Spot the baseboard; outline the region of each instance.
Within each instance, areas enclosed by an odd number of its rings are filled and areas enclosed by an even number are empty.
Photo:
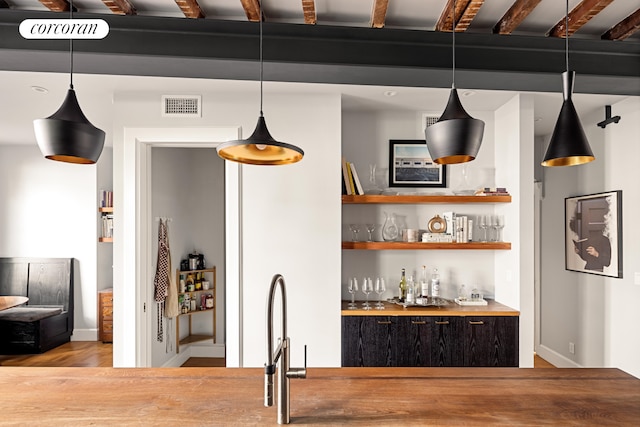
[[[179,367],[183,365],[190,357],[192,357],[191,353],[190,348],[181,348],[181,352],[177,354],[163,364],[162,367]]]
[[[98,329],[74,329],[71,337],[71,341],[98,341]]]
[[[190,347],[191,353],[191,357],[202,357],[219,358],[223,358],[226,356],[224,344],[214,344],[204,345],[192,344]]]
[[[559,368],[581,368],[582,366],[560,354],[543,345],[539,345],[536,349],[536,354],[548,362]]]

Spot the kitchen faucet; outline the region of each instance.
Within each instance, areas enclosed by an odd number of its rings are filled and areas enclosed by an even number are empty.
[[[289,386],[290,378],[306,378],[306,346],[305,344],[304,368],[296,368],[290,369],[290,342],[286,330],[287,326],[286,313],[286,295],[284,277],[277,273],[273,278],[271,283],[267,301],[267,362],[265,365],[265,406],[269,407],[273,405],[274,393],[273,377],[276,372],[276,366],[280,358],[280,367],[278,370],[278,409],[277,420],[278,424],[289,424],[290,420],[290,395]],[[282,330],[277,349],[273,353],[273,308],[276,286],[280,284],[282,305]]]

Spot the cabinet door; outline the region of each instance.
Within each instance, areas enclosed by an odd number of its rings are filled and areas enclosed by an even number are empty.
[[[414,317],[398,317],[397,335],[397,366],[402,367],[426,367],[431,366],[431,343],[430,343],[433,320],[428,317],[416,316]]]
[[[459,317],[432,317],[432,322],[430,342],[431,344],[430,352],[431,366],[436,367],[449,367],[464,366],[462,330],[462,324],[463,318]]]
[[[343,316],[342,321],[342,367],[387,367],[396,366],[397,322],[396,317],[386,316]]]
[[[464,366],[511,367],[518,367],[518,317],[509,317],[505,316],[495,317],[470,317],[464,318]]]

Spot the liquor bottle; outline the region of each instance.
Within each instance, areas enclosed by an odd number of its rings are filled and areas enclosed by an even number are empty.
[[[427,274],[426,267],[424,264],[422,267],[422,271],[420,281],[421,297],[423,298],[427,298],[429,294],[429,283],[427,278]]]
[[[405,270],[404,267],[401,271],[401,278],[399,284],[399,302],[405,302],[406,297],[407,289],[405,274]]]
[[[413,276],[409,276],[409,277],[406,283],[406,303],[411,304],[415,304],[415,284],[413,278]]]
[[[432,298],[439,298],[440,296],[440,277],[437,268],[434,268],[433,271],[431,278],[431,294]]]

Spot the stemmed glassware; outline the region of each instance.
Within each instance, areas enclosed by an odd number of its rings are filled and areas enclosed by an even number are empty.
[[[376,304],[376,309],[381,310],[385,309],[383,304],[382,301],[382,294],[386,291],[386,287],[384,278],[381,277],[377,277],[376,280],[375,287],[375,291],[378,295],[378,301]]]
[[[496,235],[495,240],[499,242],[503,241],[502,240],[502,229],[504,228],[505,224],[504,219],[504,215],[495,215],[493,226],[496,230]]]
[[[368,234],[368,242],[373,242],[373,232],[375,229],[375,224],[371,223],[366,224],[366,226]]]
[[[348,287],[348,291],[351,295],[351,301],[348,305],[349,309],[355,309],[357,308],[357,304],[355,302],[354,297],[355,299],[355,294],[358,290],[358,283],[357,278],[354,277],[349,279]]]
[[[371,310],[371,306],[368,301],[369,294],[373,291],[373,283],[371,278],[366,278],[366,276],[363,280],[362,289],[363,294],[364,292],[366,299],[364,304],[363,302],[363,309],[366,310]]]
[[[357,240],[358,242],[358,234],[360,231],[360,225],[358,224],[350,224],[349,227],[352,232],[352,241],[356,242]]]
[[[483,235],[482,242],[487,242],[487,229],[489,226],[490,221],[488,215],[480,215],[479,217],[479,221],[478,225],[481,230],[483,230]]]

